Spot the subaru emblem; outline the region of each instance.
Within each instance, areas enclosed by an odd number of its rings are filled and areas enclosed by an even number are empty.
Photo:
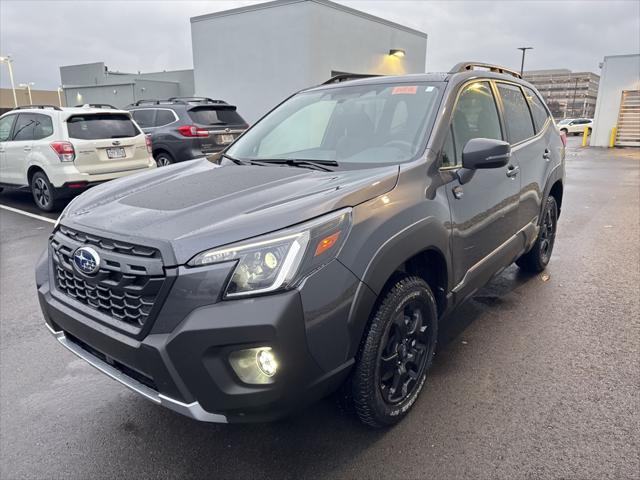
[[[73,253],[73,259],[74,267],[80,272],[86,275],[93,275],[99,270],[100,264],[100,256],[92,247],[80,247]]]

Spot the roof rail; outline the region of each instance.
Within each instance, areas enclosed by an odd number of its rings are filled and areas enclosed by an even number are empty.
[[[118,109],[114,106],[109,104],[93,103],[86,103],[88,104],[83,104],[75,105],[76,108],[95,108],[114,109]]]
[[[506,74],[511,75],[517,78],[523,78],[519,72],[497,65],[479,62],[460,62],[453,67],[448,73],[451,74],[458,73],[466,71],[472,71],[478,69],[476,68],[488,70],[492,72]]]
[[[366,78],[377,77],[381,75],[373,74],[353,74],[346,73],[342,74],[339,74],[332,77],[320,84],[322,85],[326,85],[344,82],[346,81],[359,79]]]
[[[14,107],[13,110],[34,109],[45,109],[49,108],[60,111],[63,110],[59,107],[54,105],[41,104],[37,104],[39,105],[26,105]]]
[[[141,99],[129,105],[130,106],[138,106],[142,104],[159,104],[160,102],[160,100],[154,99]]]
[[[208,97],[188,96],[179,96],[177,97],[171,97],[167,100],[175,102],[202,102],[222,104],[226,104],[227,102],[220,100],[216,99],[212,99]]]

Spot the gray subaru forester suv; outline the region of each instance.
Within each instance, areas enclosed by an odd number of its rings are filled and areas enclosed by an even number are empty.
[[[374,427],[393,425],[406,415],[424,386],[436,346],[438,326],[449,319],[454,308],[514,261],[523,269],[538,272],[548,266],[563,198],[564,142],[537,90],[514,72],[493,65],[461,63],[447,73],[368,78],[313,87],[293,95],[261,119],[214,161],[195,160],[101,185],[76,198],[62,214],[36,270],[38,294],[48,328],[63,346],[147,399],[198,420],[214,422],[271,421],[336,390],[363,422]]]

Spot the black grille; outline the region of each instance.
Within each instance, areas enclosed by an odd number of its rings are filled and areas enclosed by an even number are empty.
[[[157,299],[165,279],[163,267],[159,251],[155,249],[102,238],[61,227],[54,235],[51,241],[55,285],[58,291],[71,298],[86,305],[116,321],[128,326],[127,330],[139,331],[152,317]],[[90,276],[77,272],[73,265],[73,255],[76,249],[87,245],[92,245],[101,257],[99,272]]]

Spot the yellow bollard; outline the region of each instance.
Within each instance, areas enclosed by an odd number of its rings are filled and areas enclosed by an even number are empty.
[[[611,130],[611,132],[609,142],[609,148],[613,148],[615,144],[615,141],[617,133],[617,127],[613,127]]]
[[[584,129],[582,143],[582,147],[586,147],[587,146],[588,138],[589,127],[585,127]]]

